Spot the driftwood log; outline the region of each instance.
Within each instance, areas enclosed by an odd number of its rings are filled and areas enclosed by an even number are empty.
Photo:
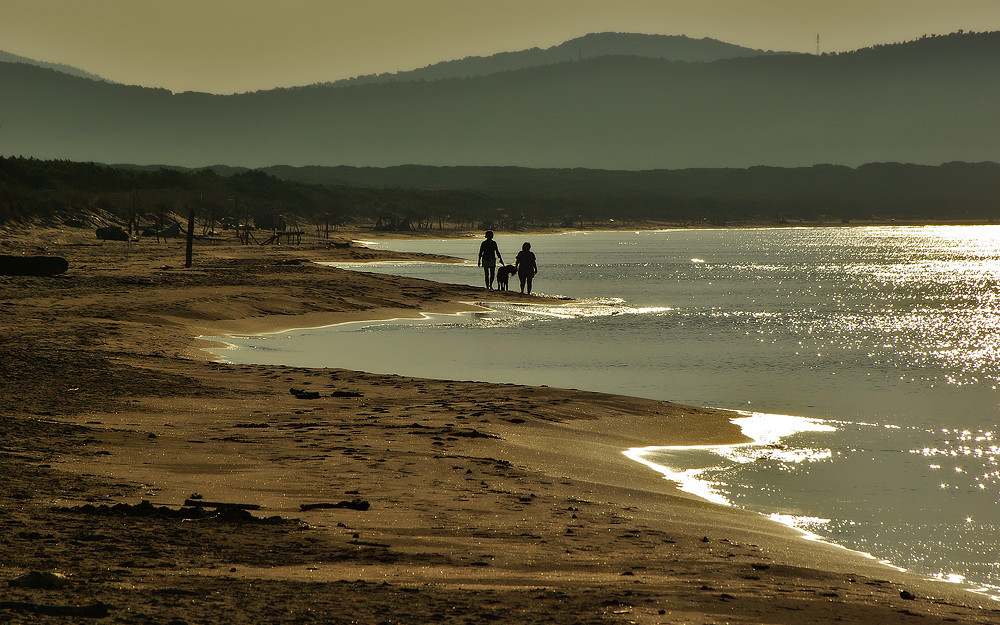
[[[0,255],[0,275],[35,276],[49,276],[64,273],[68,268],[68,262],[65,258],[56,256],[32,256]]]
[[[186,499],[183,505],[190,507],[227,508],[245,510],[258,510],[262,507],[257,504],[252,504],[230,503],[205,501],[196,499]]]
[[[305,511],[316,509],[334,509],[343,508],[361,511],[367,511],[370,507],[370,502],[357,498],[350,501],[344,500],[337,503],[326,503],[300,504],[300,510]]]

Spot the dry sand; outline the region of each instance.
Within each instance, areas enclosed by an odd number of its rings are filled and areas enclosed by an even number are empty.
[[[988,623],[1000,621],[999,605],[953,586],[919,579],[838,548],[805,541],[795,532],[760,516],[694,499],[620,452],[635,446],[723,443],[743,440],[725,412],[633,398],[559,389],[417,379],[342,370],[230,365],[211,362],[194,337],[467,309],[470,301],[519,300],[519,295],[332,269],[308,261],[373,259],[375,252],[307,237],[302,245],[240,247],[234,239],[196,242],[194,267],[184,270],[181,242],[97,242],[90,231],[34,228],[2,235],[0,253],[64,255],[71,262],[68,273],[50,278],[0,277],[0,469],[7,475],[0,485],[0,577],[11,580],[32,570],[67,575],[61,589],[0,586],[0,622],[249,623]],[[177,519],[184,500],[261,505],[250,513],[230,508]],[[290,388],[320,393],[316,400],[296,397]]]

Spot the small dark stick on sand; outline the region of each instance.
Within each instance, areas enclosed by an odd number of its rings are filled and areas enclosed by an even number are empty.
[[[194,231],[195,213],[192,209],[189,214],[187,230],[186,249],[185,267],[189,269],[192,265],[192,259],[193,245]]]

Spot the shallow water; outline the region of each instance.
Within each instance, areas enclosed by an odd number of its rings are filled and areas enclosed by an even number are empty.
[[[712,499],[776,515],[820,536],[915,571],[1000,587],[1000,474],[996,436],[1000,362],[1000,226],[700,230],[630,233],[581,233],[530,237],[539,265],[535,290],[575,298],[568,306],[494,305],[492,312],[431,317],[419,322],[360,323],[227,341],[241,348],[218,352],[229,361],[341,367],[418,376],[548,385],[627,394],[767,414],[796,415],[803,431],[772,440],[761,434],[762,445],[708,450],[647,450],[641,458],[692,477],[689,487]],[[478,239],[454,241],[394,241],[377,244],[393,249],[451,254],[469,259],[466,265],[391,263],[365,269],[457,283],[480,285],[483,273],[475,267]],[[498,236],[499,248],[512,258],[524,238]]]

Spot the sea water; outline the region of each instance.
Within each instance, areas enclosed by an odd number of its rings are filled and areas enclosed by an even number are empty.
[[[230,337],[218,355],[227,361],[339,367],[426,377],[557,386],[625,394],[744,411],[740,424],[759,444],[701,449],[650,448],[627,451],[631,457],[656,467],[707,499],[768,514],[822,538],[910,570],[968,584],[993,595],[1000,585],[1000,444],[997,431],[1000,414],[1000,226],[938,226],[687,230],[497,236],[500,251],[511,261],[526,238],[539,259],[535,292],[574,298],[566,304],[490,304],[487,312],[456,315],[427,315],[422,320],[349,324],[253,337]],[[372,242],[374,247],[452,255],[466,259],[465,264],[383,263],[359,269],[472,285],[483,284],[483,271],[475,266],[479,239]]]

